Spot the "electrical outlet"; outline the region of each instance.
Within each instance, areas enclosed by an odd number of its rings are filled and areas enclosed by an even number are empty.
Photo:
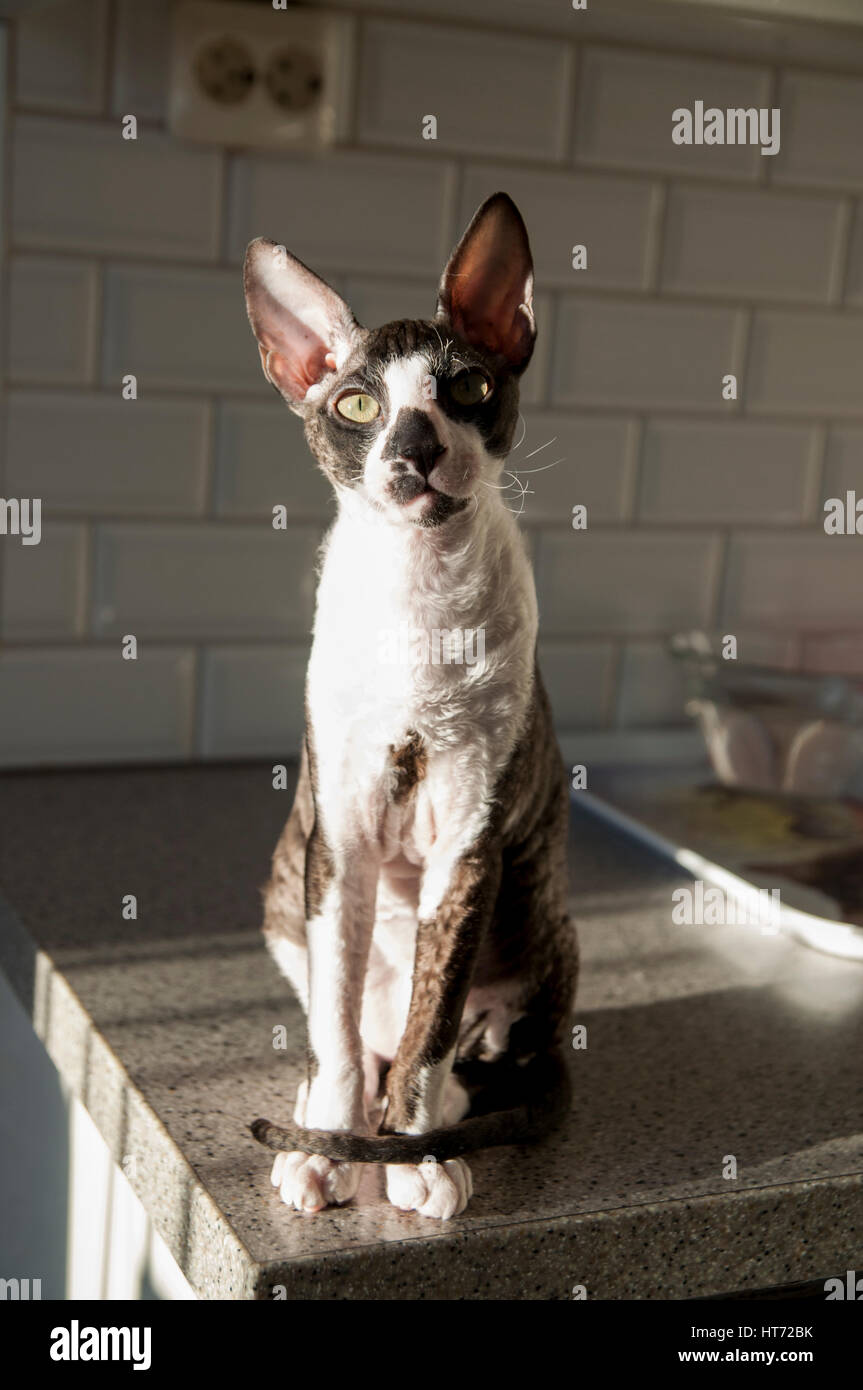
[[[232,2],[228,0],[188,0],[175,8],[173,25],[169,113],[170,128],[180,137],[233,147],[314,149],[327,146],[346,135],[350,108],[355,25],[351,17],[302,8],[273,9],[271,5]]]

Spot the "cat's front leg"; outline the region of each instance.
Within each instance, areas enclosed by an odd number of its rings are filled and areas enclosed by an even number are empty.
[[[381,1132],[422,1134],[459,1119],[466,1108],[465,1097],[451,1073],[463,1010],[480,944],[493,912],[501,877],[501,855],[490,834],[483,834],[467,852],[447,852],[441,845],[427,867],[420,904],[412,995],[404,1033],[387,1078],[386,1107]],[[473,1191],[469,1165],[460,1158],[437,1164],[432,1153],[427,1162],[386,1166],[387,1197],[396,1207],[444,1220],[463,1211]]]
[[[308,954],[308,1078],[305,1093],[298,1100],[297,1119],[310,1129],[368,1132],[363,1047],[359,1031],[366,966],[373,925],[378,872],[376,857],[367,846],[357,846],[339,856],[332,853],[317,826],[309,838],[306,859],[307,942]],[[300,1211],[315,1212],[330,1204],[343,1204],[355,1195],[361,1176],[361,1165],[298,1152],[278,1153],[270,1176],[285,1203]]]

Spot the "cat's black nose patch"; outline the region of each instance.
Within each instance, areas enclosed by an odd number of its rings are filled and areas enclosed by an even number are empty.
[[[394,425],[385,443],[382,453],[383,461],[410,460],[424,479],[428,477],[440,455],[445,452],[445,446],[441,444],[431,419],[423,410],[403,406],[399,411]]]

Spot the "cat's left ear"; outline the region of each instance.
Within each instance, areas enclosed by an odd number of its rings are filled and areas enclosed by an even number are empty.
[[[244,289],[249,320],[258,343],[264,376],[277,388],[294,409],[300,412],[310,390],[344,363],[362,331],[347,304],[329,285],[280,245],[259,237],[248,245],[244,265]]]
[[[482,204],[450,257],[439,287],[437,315],[470,343],[494,357],[500,358],[516,373],[527,367],[537,334],[533,310],[533,265],[526,228],[517,207],[507,194],[498,191]]]

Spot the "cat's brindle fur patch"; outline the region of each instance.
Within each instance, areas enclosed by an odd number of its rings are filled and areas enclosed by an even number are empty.
[[[244,267],[247,301],[266,376],[304,420],[309,446],[335,489],[340,511],[324,545],[307,690],[306,733],[294,806],[276,850],[265,898],[265,935],[274,957],[292,982],[308,1015],[309,1068],[291,1127],[257,1122],[255,1135],[279,1150],[272,1176],[285,1202],[310,1211],[355,1194],[361,1161],[386,1161],[388,1194],[394,1205],[445,1218],[464,1208],[472,1186],[463,1151],[527,1133],[530,1109],[461,1120],[468,1102],[459,1069],[476,1062],[512,1077],[517,1065],[558,1056],[574,1002],[578,946],[567,912],[566,839],[569,792],[535,655],[537,616],[532,576],[515,522],[502,500],[501,473],[518,418],[518,381],[533,348],[532,269],[524,224],[507,195],[497,194],[480,209],[444,270],[435,320],[399,321],[370,332],[361,328],[335,292],[272,242],[252,242]],[[474,664],[429,664],[416,656],[390,666],[380,658],[380,634],[402,626],[485,631],[485,655]],[[446,1162],[420,1164],[434,1140]],[[337,407],[349,396],[363,419],[352,418]]]

